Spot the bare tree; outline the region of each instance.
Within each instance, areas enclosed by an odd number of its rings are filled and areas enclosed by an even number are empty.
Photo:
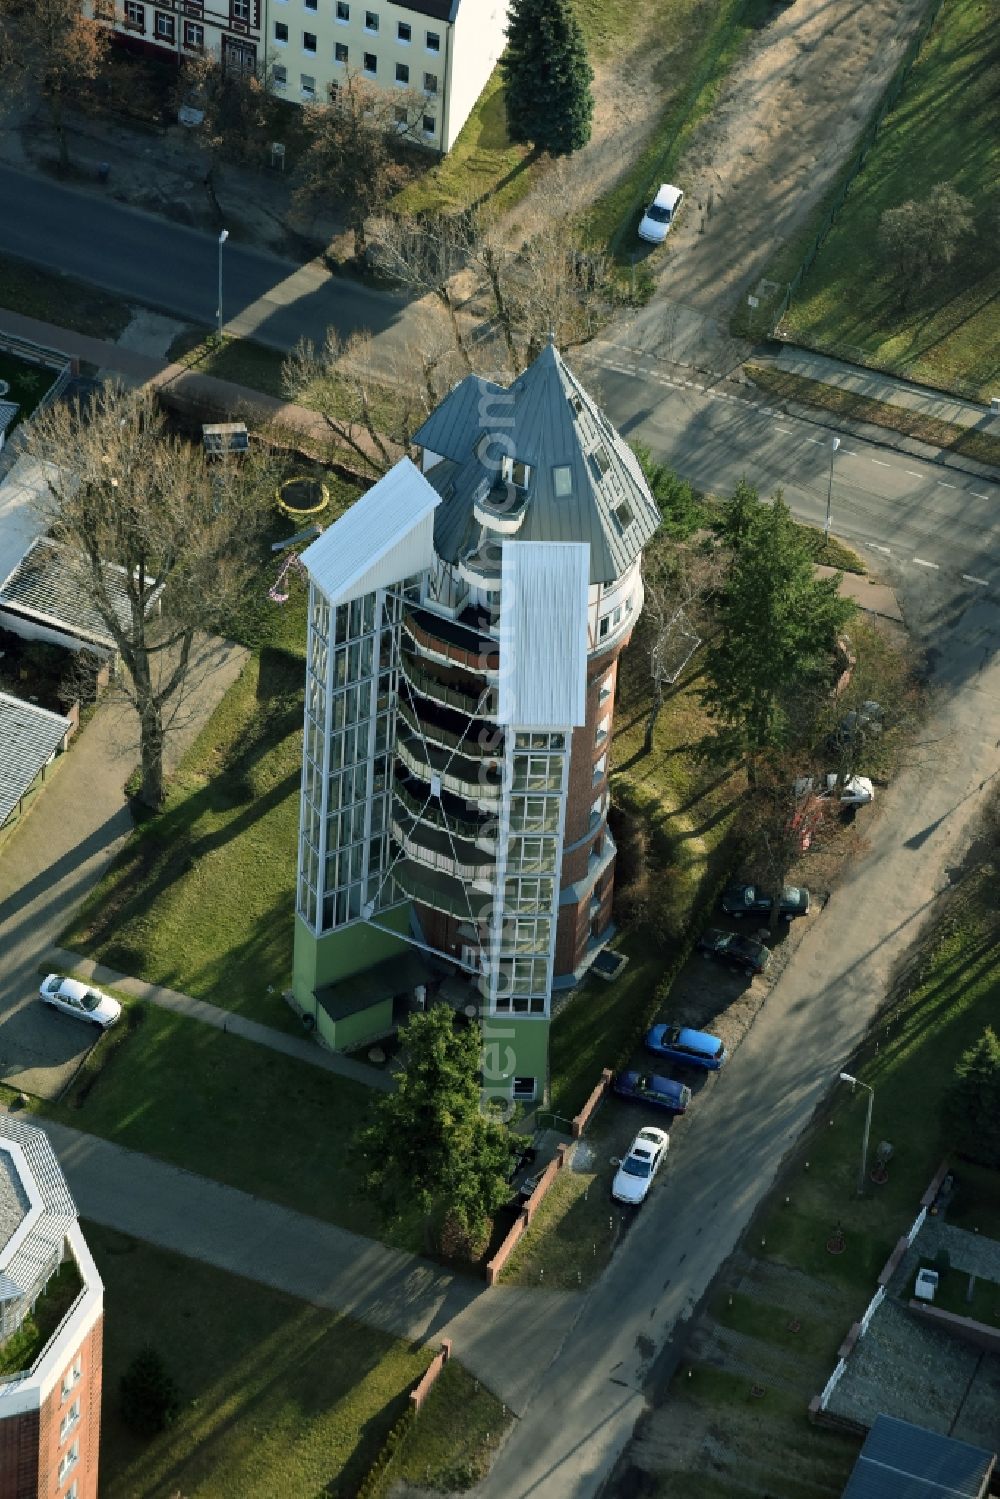
[[[20,85],[26,81],[34,85],[45,100],[58,146],[60,171],[68,169],[69,160],[64,115],[66,101],[99,75],[110,40],[108,28],[83,14],[80,0],[33,0],[26,6],[22,0],[0,0],[0,91],[12,98]]]
[[[116,646],[124,668],[121,686],[138,716],[142,775],[140,799],[152,808],[160,805],[164,795],[163,750],[174,710],[183,693],[195,632],[225,630],[253,577],[255,545],[264,518],[263,497],[269,490],[257,461],[220,463],[209,469],[200,450],[168,434],[153,392],[125,389],[108,384],[85,409],[78,404],[57,404],[36,415],[27,431],[26,452],[44,464],[48,483],[41,510],[54,538],[62,544],[81,591],[92,604]]]
[[[448,319],[454,343],[468,372],[474,367],[470,348],[471,326],[459,319],[459,308],[465,299],[456,286],[457,279],[472,265],[477,243],[475,221],[470,215],[433,214],[417,219],[414,215],[385,215],[379,217],[371,226],[370,259],[383,275],[421,296],[431,296],[444,311]]]
[[[193,102],[204,114],[195,136],[208,151],[210,164],[205,182],[217,210],[215,174],[219,162],[224,160],[251,165],[263,165],[269,143],[275,138],[280,102],[269,88],[270,70],[262,63],[247,71],[224,66],[211,55],[185,60],[178,84],[178,95],[182,102]]]
[[[297,208],[312,218],[322,209],[339,206],[345,210],[353,234],[355,258],[362,260],[366,246],[366,222],[413,173],[404,156],[404,143],[415,139],[424,104],[423,98],[408,91],[388,92],[375,88],[349,69],[340,83],[331,86],[330,102],[306,105],[303,116],[309,144],[298,169],[294,198]]]
[[[647,550],[642,559],[644,598],[643,638],[648,655],[652,685],[652,698],[644,742],[644,754],[651,753],[656,724],[664,702],[664,688],[676,681],[711,627],[710,601],[724,573],[725,561],[722,549],[709,540],[701,542],[679,543]]]

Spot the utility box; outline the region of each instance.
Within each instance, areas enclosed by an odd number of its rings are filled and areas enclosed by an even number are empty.
[[[921,1268],[916,1278],[914,1293],[916,1298],[929,1302],[934,1301],[939,1282],[939,1272],[928,1268]]]
[[[220,456],[226,453],[245,453],[248,449],[248,434],[246,424],[242,422],[203,424],[202,429],[204,450],[207,456]]]

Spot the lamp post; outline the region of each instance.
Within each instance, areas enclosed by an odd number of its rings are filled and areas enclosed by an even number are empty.
[[[218,291],[217,314],[217,333],[221,338],[222,326],[222,247],[229,236],[229,231],[225,228],[220,231],[218,239]]]
[[[867,1089],[868,1097],[863,1137],[861,1163],[858,1182],[858,1194],[863,1196],[867,1171],[867,1159],[874,1094],[873,1088],[848,1073],[840,1072],[840,1080],[850,1084],[853,1089],[856,1085]]]
[[[825,537],[829,539],[832,521],[832,487],[834,460],[834,456],[840,445],[840,437],[834,436],[831,441],[830,448],[830,460],[828,490],[826,513],[824,528]]]

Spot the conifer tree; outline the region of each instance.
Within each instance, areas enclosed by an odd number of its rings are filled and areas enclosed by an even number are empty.
[[[530,142],[538,150],[561,156],[576,151],[590,139],[594,102],[590,86],[593,77],[581,28],[569,0],[512,0],[507,35],[507,49],[500,63],[504,80],[508,131],[513,141]]]

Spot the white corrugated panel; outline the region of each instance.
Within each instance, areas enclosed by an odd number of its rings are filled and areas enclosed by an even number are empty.
[[[6,821],[39,773],[59,747],[71,725],[69,720],[9,694],[0,692],[0,827]]]
[[[402,459],[343,515],[302,553],[302,562],[331,605],[345,603],[381,587],[386,587],[429,567],[433,560],[433,513],[441,498],[408,458]]]
[[[582,726],[586,719],[587,614],[590,547],[584,543],[527,542],[508,541],[503,544],[500,624],[499,719],[503,725],[543,729]]]

